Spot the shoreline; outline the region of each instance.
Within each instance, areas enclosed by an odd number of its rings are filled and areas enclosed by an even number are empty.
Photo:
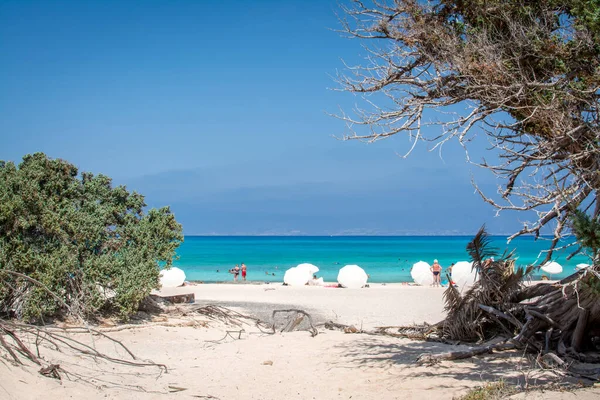
[[[285,286],[282,281],[266,281],[260,280],[234,281],[233,280],[227,281],[213,281],[191,280],[186,280],[184,284],[179,287],[185,287],[201,285],[262,285]],[[381,286],[400,286],[421,287],[425,288],[431,286],[423,286],[419,285],[413,281],[378,282],[372,282],[370,281],[366,283],[370,286],[365,288]],[[524,285],[531,285],[539,283],[554,283],[560,280],[552,279],[554,280],[538,280],[524,281]],[[323,285],[306,285],[304,286],[317,287],[327,287],[338,284],[338,282],[332,281],[325,281]],[[448,284],[443,284],[440,288],[447,288]]]
[[[192,280],[186,280],[183,286],[204,285],[212,285],[216,284],[233,285],[284,285],[282,280],[276,281],[257,280],[235,281],[231,280],[225,281]],[[379,285],[383,286],[390,285],[398,285],[419,286],[412,281],[396,281],[394,282],[367,282],[368,285]],[[325,281],[324,284],[319,286],[324,287],[328,285],[337,285],[337,282],[333,281]],[[311,285],[305,285],[308,286],[313,286]]]

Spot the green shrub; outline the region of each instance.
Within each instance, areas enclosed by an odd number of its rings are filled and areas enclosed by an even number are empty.
[[[75,166],[63,160],[49,158],[42,153],[24,156],[21,165],[0,161],[0,312],[29,320],[64,314],[75,314],[88,318],[104,310],[110,310],[125,318],[137,309],[140,301],[158,286],[159,266],[171,266],[177,248],[183,239],[182,230],[168,207],[144,211],[144,197],[136,192],[128,192],[124,186],[112,187],[110,177],[88,173],[79,174]],[[19,273],[38,281],[46,287],[23,278],[12,272]],[[55,299],[47,289],[60,298],[68,307]],[[114,296],[105,296],[104,291],[110,291]]]

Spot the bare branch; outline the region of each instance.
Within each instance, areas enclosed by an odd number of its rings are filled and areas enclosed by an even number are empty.
[[[338,76],[339,89],[360,95],[362,102],[349,113],[342,112],[336,116],[345,121],[350,133],[342,138],[371,142],[406,133],[411,141],[406,156],[413,151],[418,141],[434,142],[430,150],[441,150],[443,144],[453,139],[461,144],[469,161],[492,172],[503,184],[496,194],[484,193],[476,186],[477,192],[499,212],[503,210],[529,211],[537,214],[537,219],[510,237],[539,233],[553,224],[553,248],[569,230],[565,223],[576,207],[583,206],[596,197],[600,184],[600,142],[599,117],[600,81],[596,72],[600,66],[600,55],[591,31],[569,24],[570,11],[567,6],[545,2],[535,2],[526,9],[510,2],[490,5],[486,3],[426,2],[398,0],[391,3],[374,1],[367,3],[355,0],[352,7],[343,7],[342,32],[353,38],[364,39],[367,56],[363,65],[346,66],[346,74]],[[468,146],[476,134],[482,132],[488,137],[498,163],[474,162],[468,154]],[[434,112],[442,117],[438,120],[430,119]]]

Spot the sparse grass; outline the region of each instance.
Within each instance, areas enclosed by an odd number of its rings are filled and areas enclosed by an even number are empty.
[[[488,383],[481,387],[477,387],[471,390],[467,393],[460,397],[454,399],[456,400],[497,400],[506,398],[506,397],[516,393],[519,391],[516,387],[509,385],[501,379],[500,381]]]
[[[577,393],[577,390],[593,387],[600,387],[588,382],[587,384],[581,381],[575,382],[554,382],[537,385],[528,385],[524,388],[510,384],[501,379],[499,381],[486,383],[482,386],[475,387],[465,394],[457,397],[453,397],[453,400],[497,400],[506,399],[515,394],[523,392],[528,393],[536,392],[541,393],[546,391],[559,392],[564,392]]]

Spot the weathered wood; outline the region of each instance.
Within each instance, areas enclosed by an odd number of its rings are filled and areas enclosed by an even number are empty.
[[[570,356],[574,358],[583,363],[596,364],[600,364],[600,354],[596,353],[571,353]]]
[[[299,315],[285,327],[282,331],[283,332],[291,332],[295,330],[300,324],[304,319],[304,315]]]
[[[546,353],[549,351],[550,347],[550,340],[553,332],[553,328],[551,327],[546,331],[545,338],[544,352]]]
[[[59,372],[60,370],[60,365],[58,364],[49,364],[48,366],[41,368],[38,372],[42,375],[56,379],[61,380],[61,377]]]
[[[571,342],[571,346],[576,352],[580,352],[582,345],[585,332],[589,316],[590,313],[588,309],[580,309],[577,324],[573,334]]]
[[[500,311],[490,306],[482,305],[484,304],[479,304],[478,307],[483,310],[496,316],[507,320],[515,325],[519,328],[523,328],[523,323],[522,323],[513,316],[509,314]]]
[[[595,380],[597,380],[600,375],[600,368],[594,366],[590,366],[582,364],[575,362],[567,362],[555,354],[550,352],[551,353],[544,354],[541,359],[547,366],[552,367],[557,366],[567,371],[572,374]]]
[[[37,365],[41,365],[41,362],[39,360],[28,348],[20,339],[18,335],[12,330],[7,329],[6,327],[2,327],[2,330],[8,334],[17,344],[18,345],[17,350],[23,353],[32,361]]]
[[[560,329],[560,328],[559,324],[558,324],[549,317],[545,315],[533,310],[528,309],[527,308],[526,313],[542,321],[546,322],[549,326]]]
[[[310,332],[312,337],[315,337],[318,333],[318,331],[314,325],[312,319],[311,315],[304,311],[299,309],[282,309],[278,310],[274,310],[272,313],[272,321],[271,328],[274,334],[276,330],[275,327],[275,318],[278,313],[287,313],[296,312],[296,319],[292,323],[294,329],[301,323],[304,318],[308,319],[309,326],[306,330]],[[287,327],[292,326],[288,323]]]
[[[424,353],[419,356],[416,361],[417,364],[433,364],[443,360],[455,360],[464,359],[483,354],[490,353],[494,351],[510,350],[516,348],[515,343],[505,342],[490,345],[471,348],[470,350],[439,353]]]
[[[582,277],[585,274],[585,270],[579,270],[567,277],[556,283],[560,285],[565,285],[567,284],[575,281]]]
[[[534,330],[530,329],[533,322],[533,317],[529,316],[526,321],[523,327],[517,336],[514,337],[514,340],[519,342],[523,342],[527,340],[531,335]]]
[[[4,334],[0,333],[0,345],[7,350],[16,363],[21,364],[23,364],[11,348],[8,343],[4,340],[3,335]]]
[[[193,293],[186,293],[188,294],[183,294],[167,296],[158,296],[162,299],[171,303],[177,304],[180,303],[194,303],[195,301],[195,294]]]

